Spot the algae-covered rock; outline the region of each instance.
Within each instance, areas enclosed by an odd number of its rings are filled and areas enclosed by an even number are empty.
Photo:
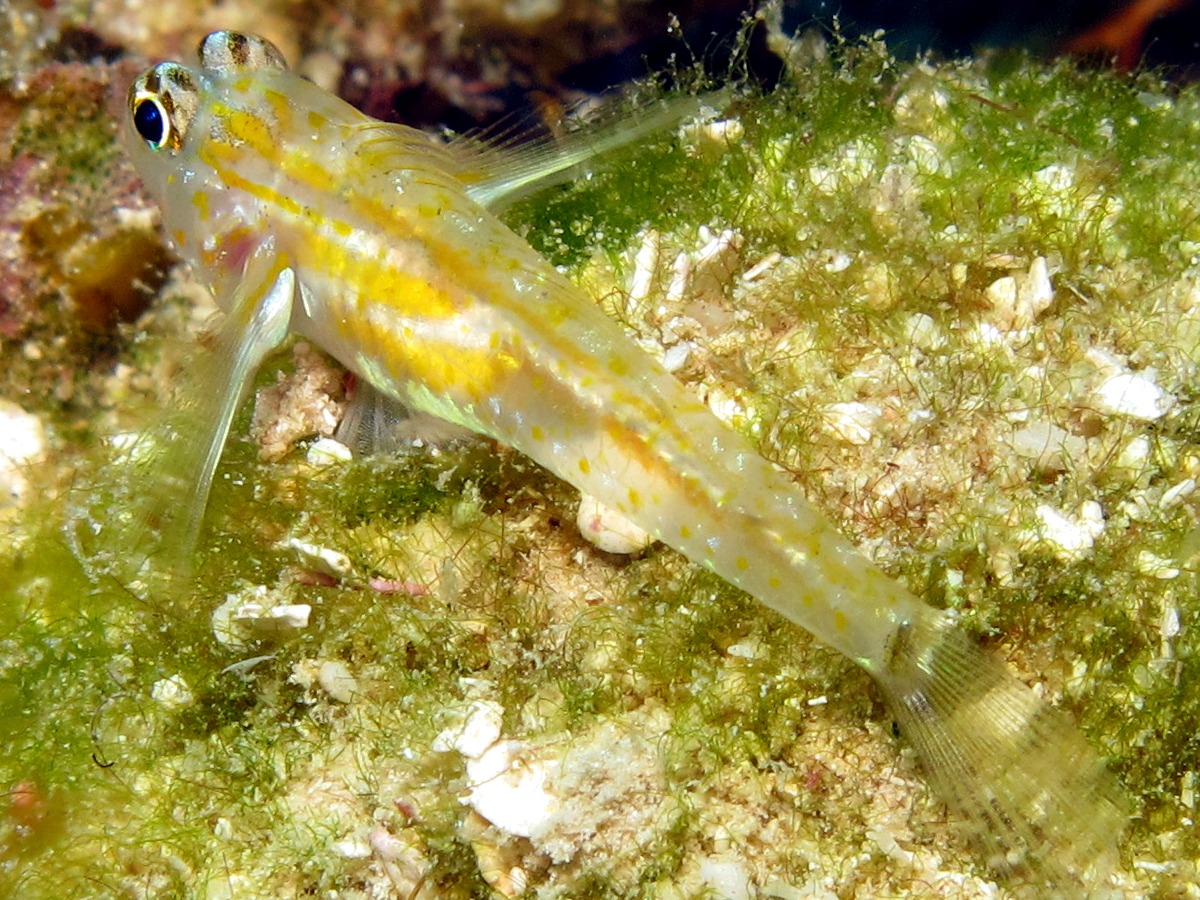
[[[741,594],[660,546],[633,557],[607,555],[579,535],[573,491],[506,449],[472,440],[411,441],[400,454],[368,460],[251,442],[247,408],[227,449],[193,567],[166,549],[134,567],[111,548],[144,496],[172,488],[142,479],[147,467],[63,426],[58,408],[16,387],[7,396],[51,427],[49,463],[21,474],[44,498],[19,513],[0,594],[0,776],[10,798],[0,829],[0,886],[11,896],[662,896],[990,896],[1039,891],[1019,875],[1002,885],[959,837],[864,674]],[[611,157],[588,178],[524,201],[508,218],[735,428],[753,438],[863,550],[932,604],[947,608],[1050,701],[1071,713],[1136,802],[1113,890],[1131,897],[1199,890],[1194,816],[1200,701],[1185,688],[1196,679],[1196,379],[1200,356],[1200,165],[1193,150],[1200,94],[1158,83],[1017,60],[901,64],[875,41],[800,60],[774,93],[740,96],[684,128]],[[138,407],[189,385],[180,347],[194,338],[188,281],[177,272],[141,339],[123,342],[116,373],[96,374],[97,420],[129,437],[150,427]],[[314,384],[318,409],[339,409],[341,384],[325,372]],[[278,608],[287,627],[261,627]]]

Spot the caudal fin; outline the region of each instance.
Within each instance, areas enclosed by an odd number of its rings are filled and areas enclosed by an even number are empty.
[[[942,614],[932,614],[924,621],[905,626],[878,678],[902,731],[917,751],[936,790],[966,818],[971,837],[982,845],[993,868],[1011,874],[1015,882],[1028,882],[1037,896],[1087,896],[1100,887],[1117,863],[1117,843],[1128,817],[1128,804],[1120,785],[1067,716],[1049,706],[1009,672],[1002,662],[978,646]]]

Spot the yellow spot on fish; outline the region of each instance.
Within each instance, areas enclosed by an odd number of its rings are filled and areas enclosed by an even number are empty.
[[[744,557],[737,557],[735,564],[738,569],[744,571],[748,569],[749,565],[748,560]]]
[[[275,158],[279,148],[267,123],[260,117],[251,112],[231,110],[226,113],[223,121],[230,137],[235,141],[245,144],[250,149],[266,158]]]
[[[839,631],[844,631],[848,628],[849,622],[844,612],[839,609],[834,611],[833,619],[835,628]]]
[[[578,461],[578,467],[581,473],[587,475],[590,471],[590,461],[586,458],[580,458]]]
[[[692,537],[692,530],[689,526],[685,525],[680,527],[679,531],[680,537],[686,540]]]
[[[545,433],[541,426],[534,425],[531,430],[531,437],[536,441],[541,442],[545,440]]]
[[[624,376],[628,374],[629,370],[629,363],[628,359],[621,355],[614,354],[609,359],[608,364],[608,368],[611,373],[618,376]]]

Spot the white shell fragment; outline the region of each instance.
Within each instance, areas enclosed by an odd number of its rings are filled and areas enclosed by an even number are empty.
[[[1168,510],[1173,508],[1195,492],[1197,485],[1196,479],[1186,478],[1177,484],[1165,491],[1159,501],[1159,505],[1162,510]]]
[[[737,858],[731,854],[727,853],[720,856],[703,855],[697,862],[697,874],[701,883],[711,891],[711,895],[732,900],[747,900],[756,895],[750,874],[743,860]]]
[[[689,123],[681,128],[681,132],[685,138],[690,138],[697,155],[707,156],[721,153],[740,142],[744,138],[745,128],[740,119],[736,118],[722,119]]]
[[[359,690],[357,681],[346,664],[338,660],[327,660],[320,664],[317,674],[317,681],[319,685],[331,699],[341,703],[349,703],[355,697]]]
[[[1005,330],[1026,328],[1033,324],[1037,317],[1049,307],[1055,297],[1045,258],[1040,256],[1034,259],[1027,272],[1002,277],[992,282],[984,292],[991,307],[991,319]]]
[[[876,405],[854,401],[835,403],[826,406],[823,412],[824,421],[828,431],[843,442],[858,446],[864,445],[870,442],[875,427],[882,415],[882,410]]]
[[[693,348],[693,344],[687,340],[668,347],[663,355],[663,366],[670,372],[676,372],[683,368],[686,364]]]
[[[705,225],[698,229],[698,247],[691,251],[680,251],[674,258],[665,295],[666,304],[670,305],[689,300],[714,300],[723,297],[742,266],[740,249],[743,243],[741,234],[729,228],[715,233]]]
[[[1161,636],[1164,640],[1169,641],[1180,634],[1181,626],[1178,607],[1170,606],[1164,609],[1160,622],[1160,632]]]
[[[1053,472],[1062,471],[1070,464],[1083,458],[1088,444],[1084,438],[1072,434],[1052,423],[1041,420],[1033,420],[1016,430],[1007,440],[1017,456],[1030,460],[1035,468],[1041,471]]]
[[[369,841],[359,837],[347,837],[331,843],[330,848],[335,855],[344,859],[366,859],[374,853]]]
[[[339,578],[347,576],[352,571],[352,565],[348,557],[339,551],[296,538],[289,538],[283,546],[295,552],[303,565],[332,577]]]
[[[577,516],[577,524],[583,537],[598,548],[606,552],[624,555],[640,552],[652,544],[654,537],[621,514],[591,496],[582,495]]]
[[[288,679],[289,683],[302,687],[306,692],[304,700],[310,703],[317,702],[321,697],[312,690],[316,688],[328,698],[339,703],[350,703],[359,693],[359,684],[347,665],[339,659],[315,659],[310,658],[300,660],[294,664]]]
[[[1172,409],[1176,400],[1156,384],[1152,377],[1145,373],[1122,372],[1108,377],[1094,391],[1094,402],[1098,410],[1103,413],[1126,416],[1143,421],[1153,421],[1159,419]]]
[[[905,323],[905,331],[908,342],[921,351],[930,352],[935,351],[943,346],[946,342],[946,338],[937,322],[930,315],[923,313],[915,313],[908,317]]]
[[[648,229],[642,234],[642,241],[636,253],[628,290],[628,303],[633,304],[639,303],[649,296],[654,286],[659,258],[660,234],[656,230]]]
[[[311,605],[276,602],[280,597],[262,584],[241,592],[228,594],[224,602],[214,610],[211,617],[213,633],[220,644],[239,649],[254,640],[277,639],[308,626]]]
[[[0,505],[11,504],[22,506],[29,500],[29,484],[22,469],[43,459],[45,452],[45,434],[40,419],[24,410],[16,404],[6,400],[0,400]]]
[[[177,710],[189,706],[194,701],[194,696],[186,680],[181,675],[177,674],[155,682],[151,688],[151,698],[164,707],[171,710]]]
[[[1100,504],[1094,501],[1084,501],[1076,516],[1068,516],[1046,504],[1039,505],[1035,511],[1040,522],[1033,539],[1049,545],[1057,557],[1065,562],[1076,561],[1085,557],[1093,547],[1096,539],[1102,535],[1106,522]]]
[[[478,700],[471,703],[463,713],[459,722],[444,729],[435,738],[432,744],[432,749],[437,752],[445,752],[456,751],[465,757],[472,759],[480,757],[486,750],[500,738],[502,727],[503,707],[492,701]]]
[[[522,746],[518,742],[500,739],[503,710],[496,702],[479,700],[471,703],[459,723],[442,731],[433,741],[433,749],[440,752],[457,751],[465,758],[467,776],[472,787],[463,801],[496,827],[513,835],[528,837],[549,818],[557,806],[557,799],[547,791],[547,764],[540,759],[523,757],[520,753]]]
[[[1148,550],[1142,550],[1137,553],[1136,563],[1137,570],[1142,574],[1160,580],[1170,580],[1179,576],[1181,571],[1173,560],[1163,557]]]
[[[315,468],[323,468],[349,462],[354,458],[351,449],[341,442],[329,437],[322,437],[311,443],[306,452],[306,461]]]

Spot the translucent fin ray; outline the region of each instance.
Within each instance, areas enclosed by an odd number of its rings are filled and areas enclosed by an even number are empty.
[[[944,615],[930,610],[927,620],[907,626],[885,669],[875,673],[904,735],[917,750],[936,790],[965,817],[970,837],[985,848],[991,866],[1012,874],[1015,884],[1027,879],[1036,896],[1088,897],[1117,866],[1117,841],[1128,817],[1128,803],[1118,782],[1067,716],[1049,706],[992,655],[977,645]]]
[[[223,323],[215,362],[221,382],[213,393],[212,423],[207,435],[184,528],[186,550],[192,549],[203,518],[214,475],[234,417],[258,369],[268,354],[282,343],[289,331],[292,304],[297,285],[293,269],[284,268],[270,282],[266,290],[257,289],[235,298],[231,313]]]
[[[582,125],[560,137],[537,133],[535,125],[508,124],[499,132],[457,137],[447,145],[447,151],[457,162],[455,173],[467,186],[467,192],[472,199],[495,213],[538,190],[579,177],[588,162],[623,146],[674,127],[687,118],[701,113],[707,106],[722,106],[727,98],[723,92],[696,97],[682,96],[651,101],[632,105],[618,104],[615,112],[602,117],[600,121]]]
[[[380,391],[364,381],[360,381],[356,386],[350,403],[334,437],[352,450],[356,456],[391,454],[402,448],[405,444],[418,439],[427,444],[442,444],[453,440],[476,436],[474,432],[440,418],[410,408]]]
[[[93,549],[80,548],[97,571],[115,571],[125,578],[136,577],[149,557],[159,553],[171,554],[170,567],[186,570],[196,542],[219,460],[234,417],[262,361],[287,335],[296,277],[290,268],[274,271],[272,260],[252,259],[247,275],[258,274],[257,280],[247,278],[230,315],[222,320],[216,353],[197,352],[184,371],[170,407],[123,451],[123,464],[129,471],[119,480],[126,485],[106,510],[87,513],[98,539]]]

